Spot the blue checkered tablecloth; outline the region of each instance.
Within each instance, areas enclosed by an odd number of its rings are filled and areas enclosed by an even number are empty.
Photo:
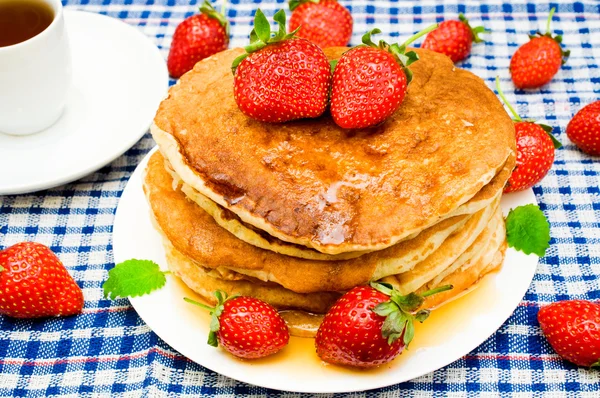
[[[542,183],[534,188],[537,199],[552,224],[552,246],[540,262],[533,283],[518,308],[505,324],[480,347],[447,367],[414,380],[387,388],[348,396],[388,397],[397,396],[510,396],[527,397],[600,396],[600,372],[575,367],[556,356],[541,335],[535,316],[541,304],[571,298],[600,299],[600,163],[576,150],[563,133],[570,118],[581,106],[600,98],[600,3],[593,1],[524,3],[459,1],[340,1],[351,10],[355,21],[353,44],[359,44],[361,34],[374,25],[389,33],[387,39],[398,40],[430,24],[465,13],[474,25],[482,23],[493,31],[486,44],[474,45],[472,56],[460,65],[485,79],[490,87],[498,74],[510,100],[518,105],[519,114],[555,125],[555,133],[566,146],[557,152],[554,166]],[[83,289],[86,300],[83,314],[69,318],[41,320],[16,320],[0,316],[0,396],[138,397],[143,396],[298,396],[242,384],[212,372],[186,359],[158,338],[138,316],[126,299],[110,301],[103,298],[101,286],[113,264],[111,231],[118,200],[136,165],[154,145],[149,133],[128,152],[109,165],[75,183],[31,195],[0,197],[0,249],[26,239],[44,243],[57,253]],[[535,92],[513,91],[507,67],[512,53],[527,40],[528,32],[542,28],[552,5],[558,7],[552,28],[563,36],[572,56],[550,84]],[[174,29],[182,19],[197,11],[199,0],[63,0],[67,8],[107,14],[135,26],[152,38],[166,57]],[[270,17],[285,1],[233,0],[229,2],[228,16],[232,23],[232,46],[245,44],[254,12],[259,5]]]

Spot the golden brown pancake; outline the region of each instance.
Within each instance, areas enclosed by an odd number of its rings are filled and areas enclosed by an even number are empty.
[[[166,160],[165,167],[174,180],[173,186],[175,190],[181,183],[181,189],[184,194],[212,216],[219,225],[227,230],[240,240],[255,246],[289,256],[315,260],[325,260],[329,261],[349,259],[359,257],[367,252],[348,252],[335,255],[325,254],[309,248],[280,240],[244,222],[235,214],[229,210],[217,204],[188,185],[182,182],[178,175],[172,170],[172,166]],[[515,163],[512,155],[507,161],[501,171],[484,187],[472,198],[443,219],[458,215],[473,214],[485,207],[501,195],[504,186],[510,175]],[[405,239],[413,239],[418,234],[416,233]]]
[[[405,100],[399,110],[381,125],[373,129],[343,130],[336,126],[328,115],[319,118],[279,124],[260,123],[243,115],[234,101],[231,62],[244,50],[232,49],[215,55],[200,62],[173,87],[157,112],[152,129],[153,136],[179,176],[191,187],[237,215],[243,221],[281,240],[309,247],[328,254],[384,249],[434,224],[474,196],[498,173],[515,149],[514,126],[498,100],[481,79],[469,72],[456,68],[446,56],[418,49],[421,60],[411,65],[414,77]],[[330,59],[339,58],[345,47],[325,50]]]
[[[346,290],[369,281],[409,270],[441,247],[451,234],[459,235],[462,227],[466,225],[486,223],[491,214],[484,209],[472,217],[465,215],[450,218],[424,231],[413,239],[404,241],[384,250],[369,253],[355,259],[335,261],[308,260],[286,256],[255,247],[238,239],[217,224],[212,217],[193,202],[187,199],[180,190],[173,190],[172,178],[164,168],[163,156],[157,152],[149,160],[146,173],[144,188],[154,217],[158,225],[167,238],[178,251],[204,268],[223,270],[231,270],[265,281],[275,282],[298,293],[305,293]],[[469,246],[468,239],[465,234],[470,228],[463,232],[461,239],[452,239],[463,245],[463,251]]]

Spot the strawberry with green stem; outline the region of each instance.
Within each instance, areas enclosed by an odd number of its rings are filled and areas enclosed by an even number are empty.
[[[466,17],[461,13],[458,21],[454,20],[450,20],[440,23],[439,28],[427,35],[421,47],[430,50],[447,55],[455,63],[466,58],[470,53],[473,42],[477,43],[484,42],[479,36],[480,33],[491,33],[482,26],[472,28]]]
[[[200,8],[200,14],[193,15],[187,18],[177,26],[173,36],[167,62],[169,73],[172,77],[177,78],[192,69],[197,62],[214,54],[227,49],[229,42],[229,23],[224,14],[225,6],[226,2],[223,0],[222,9],[220,13],[216,11],[208,1],[204,1]]]
[[[382,283],[373,283],[369,286],[358,286],[345,293],[329,310],[318,330],[315,340],[315,344],[318,356],[323,360],[330,363],[365,368],[378,366],[391,361],[409,345],[414,336],[414,321],[423,322],[429,315],[429,309],[420,309],[425,297],[451,289],[450,285],[438,287],[419,295],[414,293],[403,296],[390,285]]]
[[[250,297],[233,296],[229,297],[222,291],[214,292],[217,302],[214,308],[188,298],[184,298],[185,301],[210,311],[211,317],[210,329],[208,341],[209,345],[216,347],[220,344],[227,352],[239,358],[254,359],[265,357],[276,353],[288,344],[289,334],[286,323],[277,311],[272,306],[261,300]]]
[[[286,29],[286,18],[284,10],[279,10],[273,17],[280,27],[276,32],[272,32],[268,21],[259,8],[255,16],[253,29],[250,36],[250,44],[245,47],[246,52],[235,59],[232,65],[234,76],[234,97],[239,109],[246,115],[259,121],[276,123],[305,118],[315,118],[321,116],[327,108],[331,76],[330,64],[323,51],[316,45],[305,39],[295,37],[297,30],[287,34]]]
[[[529,35],[530,41],[519,47],[512,57],[510,64],[510,71],[513,82],[515,86],[522,89],[529,88],[538,88],[551,81],[562,65],[565,64],[570,54],[570,51],[564,51],[561,46],[562,40],[562,35],[553,36],[550,30],[550,24],[556,8],[552,8],[548,17],[545,35],[538,31],[535,35]]]
[[[250,359],[263,357],[273,354],[281,349],[288,343],[289,337],[287,326],[283,319],[273,307],[263,301],[250,297],[232,296],[228,298],[224,292],[218,290],[215,294],[217,305],[211,307],[188,298],[183,299],[188,302],[208,310],[212,315],[208,344],[216,347],[219,343],[227,351],[238,357]],[[166,282],[166,277],[171,271],[162,271],[157,263],[149,260],[131,259],[118,264],[108,272],[108,278],[103,285],[105,297],[114,299],[118,297],[135,297],[145,295],[162,288]]]
[[[496,87],[499,95],[512,114],[515,125],[515,133],[517,148],[517,153],[516,166],[511,175],[503,192],[513,192],[528,189],[543,179],[550,169],[553,163],[555,149],[559,148],[563,145],[551,134],[552,127],[537,123],[531,120],[523,120],[509,103],[501,89],[498,76],[496,79]]]
[[[407,46],[422,36],[437,28],[437,23],[410,37],[403,45],[393,44],[391,45],[381,39],[377,45],[371,39],[371,35],[381,33],[380,29],[374,29],[366,33],[362,39],[363,45],[353,48],[342,55],[338,62],[334,64],[334,70],[331,94],[331,114],[336,124],[342,128],[351,129],[364,128],[377,125],[383,122],[399,108],[405,97],[408,85],[412,78],[412,73],[408,66],[419,59],[417,53],[413,51],[407,51]]]

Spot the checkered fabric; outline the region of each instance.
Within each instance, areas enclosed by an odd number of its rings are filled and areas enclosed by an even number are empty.
[[[600,196],[598,160],[582,154],[567,139],[564,132],[570,117],[585,104],[600,99],[600,3],[593,1],[513,4],[496,1],[483,2],[450,0],[445,2],[347,1],[340,1],[352,11],[355,22],[352,44],[359,44],[362,33],[375,26],[389,33],[389,40],[404,38],[434,22],[457,17],[463,11],[475,26],[482,23],[494,33],[485,36],[487,43],[474,45],[472,54],[461,66],[484,78],[491,88],[495,75],[499,75],[510,102],[517,103],[519,114],[556,126],[554,132],[566,146],[557,152],[554,166],[542,183],[534,188],[536,197],[551,223],[552,246],[540,262],[534,280],[522,302],[503,326],[480,347],[447,367],[414,380],[387,388],[348,396],[388,397],[401,396],[437,397],[441,396],[600,397],[600,372],[577,368],[556,356],[541,334],[535,315],[542,304],[564,299],[600,299]],[[143,396],[297,396],[243,384],[212,372],[186,359],[158,338],[138,316],[126,299],[110,301],[102,297],[101,286],[113,264],[111,231],[118,200],[136,165],[154,145],[149,133],[128,152],[109,165],[75,183],[31,195],[0,197],[0,249],[26,239],[44,243],[57,253],[82,288],[86,299],[83,315],[66,318],[30,321],[0,317],[0,396],[138,397]],[[572,57],[549,85],[532,92],[514,91],[508,72],[510,56],[527,38],[527,33],[543,27],[550,8],[557,7],[552,29],[563,35]],[[151,37],[166,57],[174,29],[183,18],[193,14],[198,8],[197,0],[67,0],[66,7],[105,14],[134,25]],[[270,17],[285,1],[231,0],[227,14],[232,23],[232,46],[244,44],[251,28],[252,15],[259,5]]]

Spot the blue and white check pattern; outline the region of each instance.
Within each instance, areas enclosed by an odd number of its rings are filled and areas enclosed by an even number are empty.
[[[454,18],[463,11],[474,25],[483,24],[494,32],[486,37],[488,43],[474,45],[472,54],[461,66],[480,76],[492,87],[495,76],[499,75],[510,102],[517,103],[520,114],[555,126],[555,133],[566,146],[557,152],[554,166],[542,183],[534,188],[539,203],[552,224],[552,246],[540,263],[534,281],[520,305],[506,323],[480,347],[447,367],[415,380],[380,390],[348,395],[360,397],[437,396],[600,397],[600,372],[577,368],[556,356],[541,335],[535,316],[541,304],[569,298],[600,299],[600,162],[579,152],[568,140],[564,132],[569,119],[582,106],[600,98],[600,3],[594,1],[511,4],[498,1],[416,1],[340,1],[352,11],[355,22],[353,44],[359,43],[361,34],[375,26],[390,34],[387,39],[400,40],[436,21]],[[31,195],[0,197],[0,249],[23,240],[34,240],[50,246],[57,253],[83,289],[86,300],[84,314],[75,317],[30,321],[0,317],[0,396],[140,397],[145,396],[297,396],[245,385],[209,371],[173,351],[143,323],[126,299],[111,301],[103,299],[101,285],[113,263],[111,231],[118,200],[135,166],[155,144],[148,134],[127,153],[103,169],[75,183]],[[572,55],[550,85],[531,92],[514,91],[507,71],[511,54],[527,39],[527,33],[544,27],[550,7],[558,7],[552,29],[564,35],[564,43]],[[197,11],[199,0],[67,0],[66,7],[105,14],[135,25],[153,39],[166,57],[174,29],[181,20]],[[254,11],[259,5],[268,16],[285,6],[284,1],[230,0],[228,16],[232,23],[232,46],[245,44]]]

